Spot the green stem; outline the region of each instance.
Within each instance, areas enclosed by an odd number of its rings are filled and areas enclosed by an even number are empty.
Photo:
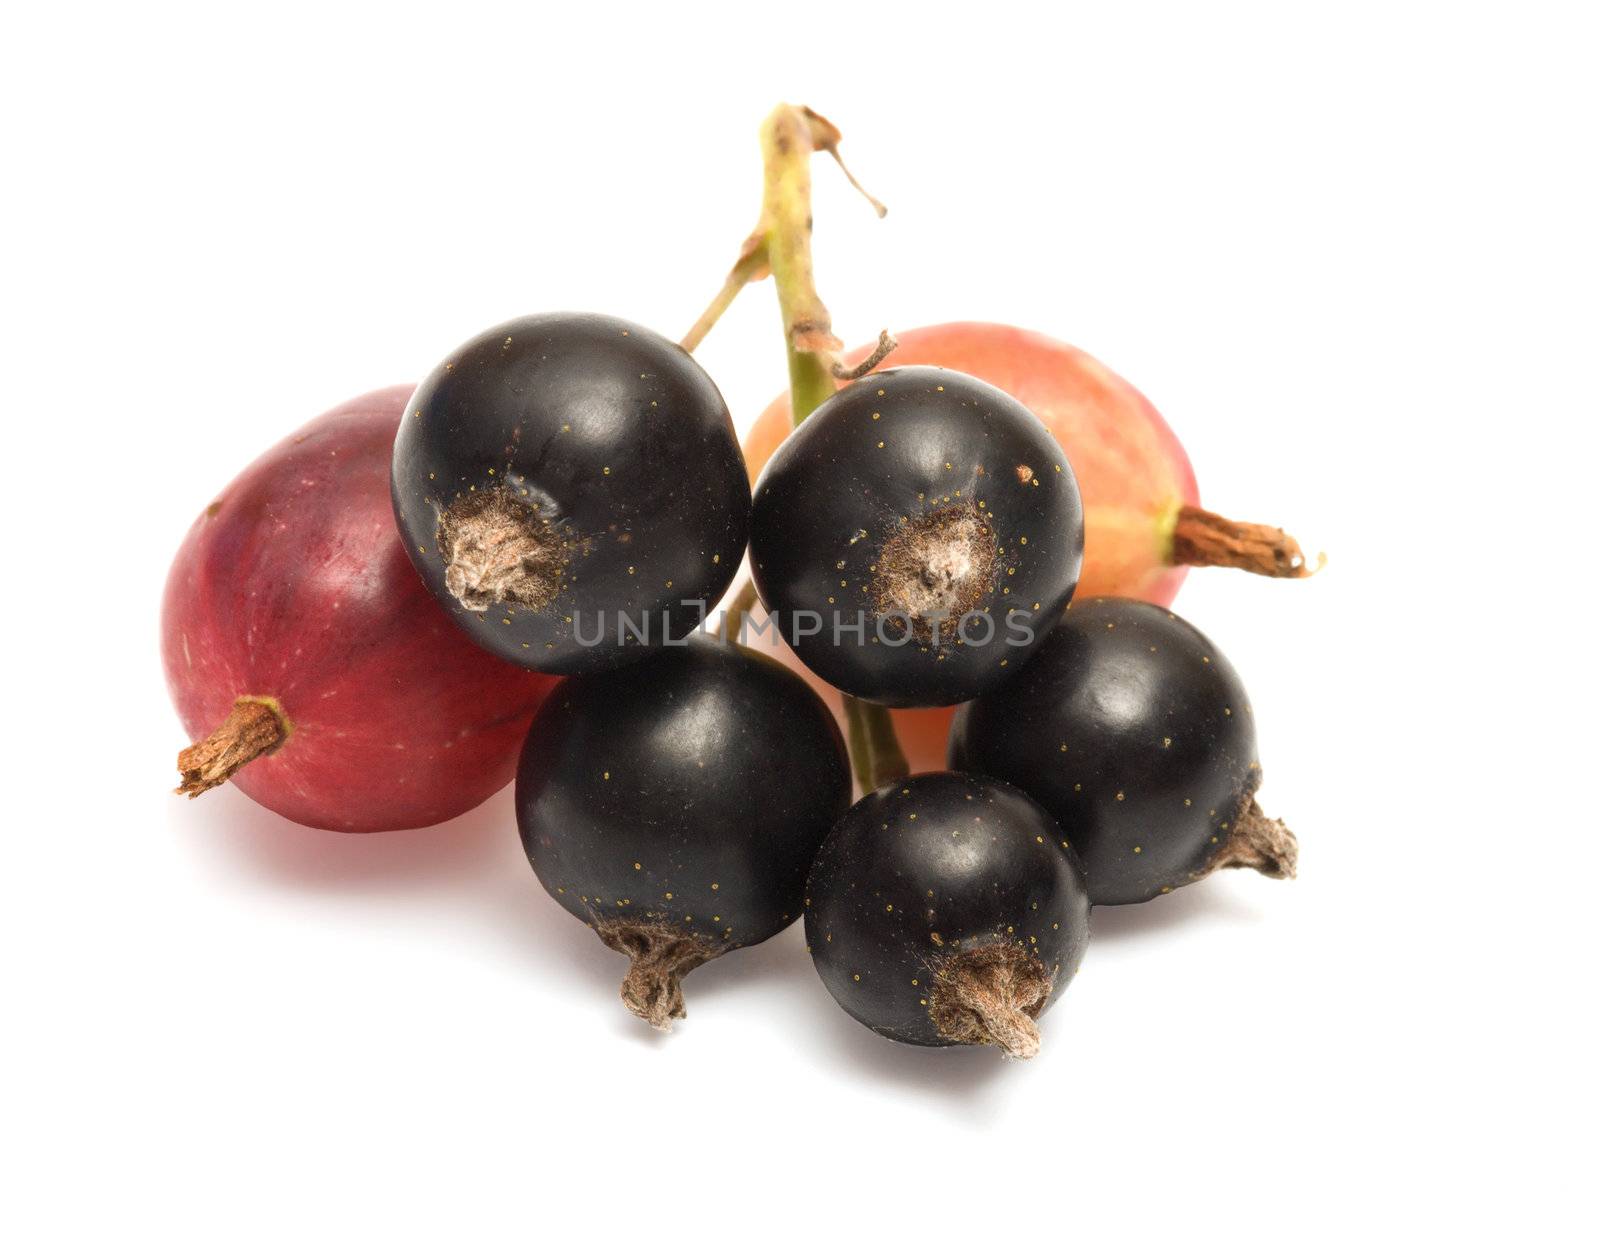
[[[753,237],[730,270],[720,290],[680,343],[684,350],[693,352],[732,303],[745,285],[760,279],[767,271],[763,245],[759,237]]]
[[[819,146],[816,114],[782,105],[764,123],[761,132],[765,178],[762,214],[765,256],[773,276],[783,323],[791,400],[791,420],[796,427],[835,392],[836,384],[830,370],[831,355],[843,345],[832,335],[830,315],[816,292],[811,252],[811,202],[810,153]]]
[[[793,425],[797,427],[819,406],[836,392],[836,384],[817,354],[797,350],[791,345],[787,351],[787,362],[790,380],[791,416]]]
[[[894,344],[887,334],[881,335],[878,350],[854,372],[846,372],[836,357],[843,344],[832,334],[830,315],[816,292],[810,244],[812,228],[810,158],[815,151],[828,152],[881,217],[886,209],[860,186],[838,155],[839,131],[829,121],[807,108],[781,104],[763,123],[761,131],[764,183],[761,217],[715,297],[681,342],[684,349],[694,351],[746,284],[773,275],[784,326],[793,425],[797,426],[836,391],[836,375],[850,379],[880,362]],[[846,715],[850,753],[856,777],[865,792],[904,777],[909,770],[887,709],[841,693]],[[725,617],[724,638],[737,641],[744,616],[756,601],[753,583],[744,584]]]
[[[875,780],[868,726],[862,713],[865,703],[847,694],[842,694],[847,730],[846,734],[848,751],[857,783],[864,793],[870,793],[880,786]]]
[[[865,794],[906,777],[909,767],[896,735],[889,711],[884,707],[867,702],[846,694],[841,694],[846,715],[848,748],[856,778]]]
[[[837,153],[838,129],[810,110],[781,105],[766,119],[761,132],[765,177],[762,222],[756,233],[775,283],[784,326],[793,425],[797,427],[837,389],[831,365],[841,344],[832,334],[830,316],[816,291],[810,244],[812,231],[810,157],[815,149]],[[848,729],[849,749],[858,782],[866,793],[905,776],[909,769],[887,708],[842,693]]]

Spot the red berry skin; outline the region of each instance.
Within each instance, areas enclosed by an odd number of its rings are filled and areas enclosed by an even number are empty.
[[[237,697],[272,699],[291,725],[290,735],[276,750],[245,765],[231,780],[256,802],[299,824],[330,830],[364,832],[432,826],[473,808],[511,780],[530,719],[555,679],[509,665],[476,646],[434,603],[402,547],[390,500],[389,475],[395,437],[412,388],[388,388],[351,400],[320,416],[258,458],[197,517],[171,567],[162,604],[162,657],[172,699],[190,739],[202,739],[226,719]]]

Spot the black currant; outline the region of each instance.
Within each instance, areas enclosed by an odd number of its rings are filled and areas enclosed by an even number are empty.
[[[950,735],[951,766],[1004,780],[1025,790],[1054,816],[1086,867],[1091,900],[1098,905],[1140,902],[1197,880],[1218,868],[1251,867],[1271,877],[1295,876],[1297,841],[1282,823],[1264,816],[1254,798],[1261,776],[1252,711],[1245,689],[1231,664],[1198,629],[1163,608],[1133,600],[1101,598],[1075,602],[1032,660],[1007,683],[958,710]]]
[[[532,723],[517,775],[516,807],[524,848],[542,885],[565,909],[594,928],[606,945],[632,958],[621,996],[632,1011],[662,1029],[684,1014],[680,981],[684,973],[724,952],[764,941],[799,917],[808,867],[830,826],[849,803],[852,777],[840,733],[829,710],[800,677],[764,655],[699,634],[627,669],[567,679],[551,693]]]
[[[960,774],[933,772],[886,786],[857,802],[830,832],[812,868],[806,890],[807,943],[823,981],[846,1012],[881,1035],[915,1045],[993,1043],[1012,1056],[1029,1057],[1039,1049],[1036,1020],[1072,978],[1087,947],[1089,902],[1081,867],[1048,814],[1025,794],[1001,782]]]
[[[945,705],[973,698],[1023,664],[1064,608],[1077,582],[1083,548],[1083,511],[1078,486],[1061,448],[1034,414],[1001,390],[962,373],[931,367],[909,367],[870,375],[827,400],[782,444],[757,482],[751,532],[752,572],[762,599],[800,658],[828,683],[860,698],[891,705]]]
[[[626,321],[598,315],[549,313],[513,320],[476,336],[430,374],[411,400],[396,441],[391,485],[404,545],[433,594],[482,646],[517,664],[555,673],[580,673],[618,666],[690,630],[726,589],[741,560],[748,528],[749,492],[740,450],[723,397],[699,365],[675,343]]]

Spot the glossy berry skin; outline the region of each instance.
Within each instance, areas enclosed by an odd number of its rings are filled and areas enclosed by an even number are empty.
[[[723,593],[741,561],[748,529],[749,493],[739,447],[725,404],[712,381],[684,350],[653,332],[612,317],[579,314],[525,316],[479,334],[432,372],[415,393],[393,449],[393,504],[409,552],[430,591],[478,644],[519,665],[562,674],[611,669],[661,646],[664,635],[684,636]]]
[[[1086,352],[1048,336],[1003,323],[954,322],[897,332],[898,349],[889,357],[891,366],[934,365],[960,370],[1004,390],[1032,411],[1048,428],[1070,460],[1084,503],[1085,545],[1077,597],[1124,596],[1170,605],[1190,569],[1173,559],[1173,526],[1181,507],[1199,505],[1200,494],[1193,468],[1181,442],[1151,402],[1131,383]],[[895,726],[913,772],[944,766],[952,710],[912,709],[894,712]],[[743,450],[753,482],[792,428],[788,393],[775,396],[746,436]],[[848,362],[860,362],[876,343],[851,351]],[[838,693],[819,688],[830,704],[837,706]],[[794,662],[786,647],[776,650],[782,660]]]
[[[832,830],[813,864],[806,891],[806,941],[825,985],[848,1014],[885,1037],[916,1045],[945,1046],[955,1041],[934,1022],[934,989],[945,959],[991,947],[1019,949],[1053,984],[1042,1007],[1053,1005],[1078,968],[1089,939],[1089,903],[1081,866],[1047,813],[1021,791],[986,778],[939,771],[890,784],[858,801]]]
[[[532,726],[517,775],[517,817],[528,859],[547,892],[567,911],[603,933],[620,923],[643,928],[645,936],[680,935],[701,941],[696,962],[773,936],[800,916],[806,873],[822,839],[849,801],[851,776],[842,738],[828,710],[799,677],[771,659],[697,632],[689,641],[624,670],[569,679],[551,696]]]
[[[230,780],[255,801],[299,824],[339,831],[380,831],[434,825],[471,809],[510,781],[528,722],[554,680],[501,662],[466,640],[422,586],[402,548],[389,502],[389,461],[410,386],[379,391],[338,406],[266,452],[221,492],[194,522],[168,573],[162,609],[162,658],[173,701],[190,739],[201,739],[223,723],[238,698],[268,699],[280,707],[293,729],[279,748],[244,765]]]
[[[1195,474],[1183,446],[1156,408],[1135,386],[1088,353],[1045,335],[1006,324],[958,322],[899,331],[890,366],[933,365],[962,371],[998,387],[1021,402],[1046,425],[1072,463],[1085,508],[1085,554],[1078,591],[1080,596],[1124,596],[1170,605],[1189,569],[1173,560],[1173,524],[1181,507],[1200,503]],[[744,442],[747,462],[753,480],[792,428],[787,392],[776,397],[758,419]],[[866,358],[873,346],[866,346],[846,357],[853,363]]]
[[[891,705],[947,705],[977,696],[1026,660],[1072,595],[1082,557],[1083,511],[1072,469],[1044,426],[1021,404],[985,382],[945,369],[915,367],[884,371],[847,387],[819,407],[776,452],[756,487],[751,540],[752,571],[764,606],[776,613],[799,658],[826,683],[859,697]],[[955,625],[965,617],[972,625],[963,635]],[[821,630],[803,636],[813,617]],[[845,630],[860,624],[865,638]]]
[[[958,711],[950,737],[950,765],[1004,780],[1025,790],[1052,814],[1084,862],[1094,904],[1142,902],[1202,877],[1218,863],[1260,780],[1254,720],[1246,691],[1231,664],[1200,631],[1163,608],[1124,598],[1077,600],[1031,662],[1008,683]]]

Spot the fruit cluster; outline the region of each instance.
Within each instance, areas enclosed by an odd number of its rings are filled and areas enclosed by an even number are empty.
[[[1296,840],[1254,800],[1261,776],[1250,701],[1232,665],[1194,628],[1166,609],[1188,564],[1224,563],[1279,576],[1306,573],[1298,547],[1278,530],[1232,523],[1199,508],[1193,474],[1175,437],[1138,392],[1079,351],[1003,326],[947,326],[904,335],[910,366],[880,367],[894,343],[842,358],[810,279],[808,153],[836,150],[838,132],[809,110],[780,108],[767,123],[768,202],[722,294],[685,343],[692,347],[744,283],[774,272],[789,331],[790,393],[774,405],[791,436],[758,421],[747,458],[766,462],[753,483],[721,393],[685,348],[635,324],[600,315],[537,314],[491,328],[452,353],[415,389],[381,391],[327,413],[247,469],[196,521],[169,576],[162,629],[167,676],[184,725],[201,740],[179,755],[187,795],[231,780],[262,804],[306,825],[359,832],[432,825],[473,807],[515,774],[517,823],[532,869],[553,899],[631,961],[621,994],[630,1010],[662,1029],[683,1014],[682,976],[705,961],[767,939],[801,918],[819,975],[846,1012],[884,1036],[919,1045],[992,1044],[1019,1058],[1038,1050],[1037,1019],[1074,976],[1088,944],[1091,905],[1143,902],[1231,866],[1292,878]],[[790,658],[787,666],[741,643],[757,599]],[[707,623],[748,553],[751,579],[716,634]],[[898,732],[941,735],[939,758],[908,766]],[[849,746],[824,695],[838,698]]]

